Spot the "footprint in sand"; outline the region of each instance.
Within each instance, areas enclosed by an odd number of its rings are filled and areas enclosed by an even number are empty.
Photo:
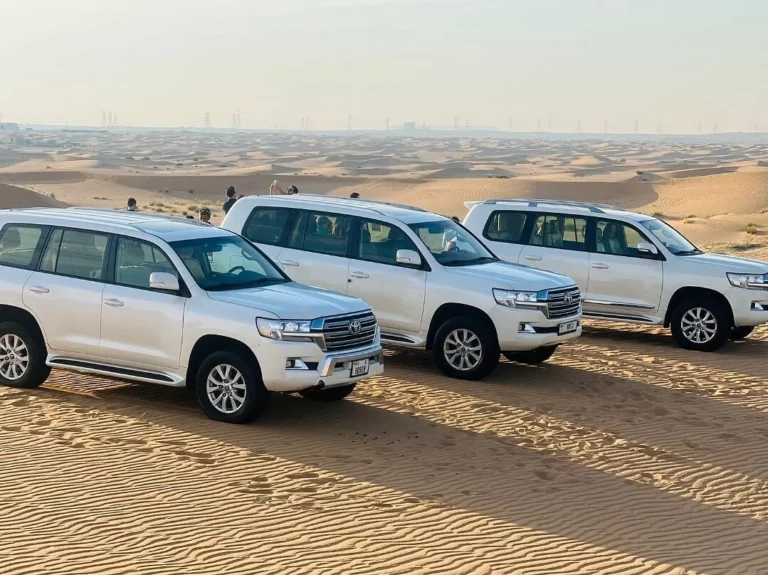
[[[551,471],[543,470],[537,470],[533,472],[536,477],[543,480],[547,481],[551,481],[557,478],[557,474]]]

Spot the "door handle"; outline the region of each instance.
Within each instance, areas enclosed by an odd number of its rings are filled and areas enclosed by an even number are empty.
[[[105,299],[103,304],[112,307],[123,307],[125,303],[117,299],[112,298],[110,299]]]
[[[49,289],[42,286],[32,286],[28,289],[32,292],[38,294],[45,294],[49,293]]]
[[[541,261],[542,259],[541,257],[537,256],[526,255],[523,259],[530,261]]]
[[[283,266],[288,267],[295,267],[299,266],[299,263],[291,260],[281,260],[280,262]]]
[[[591,266],[592,268],[597,269],[609,269],[609,265],[602,263],[593,263]]]
[[[359,271],[354,271],[350,273],[350,277],[362,279],[369,278],[369,275],[363,272]]]

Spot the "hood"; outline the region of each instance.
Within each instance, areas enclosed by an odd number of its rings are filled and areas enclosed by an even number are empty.
[[[703,254],[684,256],[677,256],[682,260],[693,265],[699,265],[712,266],[720,268],[725,272],[756,274],[761,274],[768,273],[768,262],[712,253],[703,253]]]
[[[491,288],[523,290],[528,291],[536,291],[576,285],[575,281],[568,277],[556,273],[540,270],[517,264],[506,262],[495,262],[491,263],[469,266],[446,267],[445,269],[457,274],[470,277],[473,281],[483,280],[487,284],[493,284]]]
[[[210,298],[219,301],[263,311],[276,315],[280,319],[310,320],[318,318],[365,311],[371,309],[366,303],[359,299],[335,292],[320,289],[292,282],[283,284],[239,290],[206,292]]]

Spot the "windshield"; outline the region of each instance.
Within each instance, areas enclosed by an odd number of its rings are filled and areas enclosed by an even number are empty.
[[[677,231],[669,225],[662,221],[657,219],[649,219],[638,222],[650,232],[672,253],[676,255],[687,255],[700,253],[702,252],[691,243]]]
[[[239,236],[233,235],[171,242],[171,246],[183,262],[199,286],[206,291],[234,290],[289,282],[285,275],[265,256],[254,247]]]
[[[418,236],[423,243],[439,263],[445,266],[472,265],[499,261],[471,233],[451,220],[446,219],[437,221],[411,224],[409,226]]]

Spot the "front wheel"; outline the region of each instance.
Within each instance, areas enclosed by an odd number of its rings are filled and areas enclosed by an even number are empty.
[[[342,400],[352,393],[356,387],[356,383],[324,389],[307,389],[299,391],[300,395],[305,398],[317,401],[324,401],[326,402]]]
[[[503,352],[503,355],[510,361],[531,365],[537,365],[545,362],[552,357],[558,346],[554,345],[555,346],[547,346],[524,352]]]
[[[198,372],[196,382],[196,392],[201,409],[210,418],[217,421],[239,424],[247,423],[259,417],[267,406],[270,396],[261,379],[260,373],[252,367],[251,363],[238,354],[223,351],[213,353],[204,360]]]
[[[685,349],[698,351],[709,352],[718,350],[726,343],[731,333],[731,326],[728,311],[714,299],[703,296],[693,297],[677,306],[674,310],[671,319],[671,328],[673,336],[679,345]]]
[[[730,339],[735,340],[741,340],[745,339],[754,331],[754,327],[750,326],[744,326],[740,327],[735,327],[731,330]]]
[[[437,331],[433,345],[433,354],[438,365],[445,375],[449,377],[474,381],[483,379],[494,371],[499,361],[499,353],[498,342],[492,329],[486,326],[482,322],[470,317],[458,317],[446,321]]]

